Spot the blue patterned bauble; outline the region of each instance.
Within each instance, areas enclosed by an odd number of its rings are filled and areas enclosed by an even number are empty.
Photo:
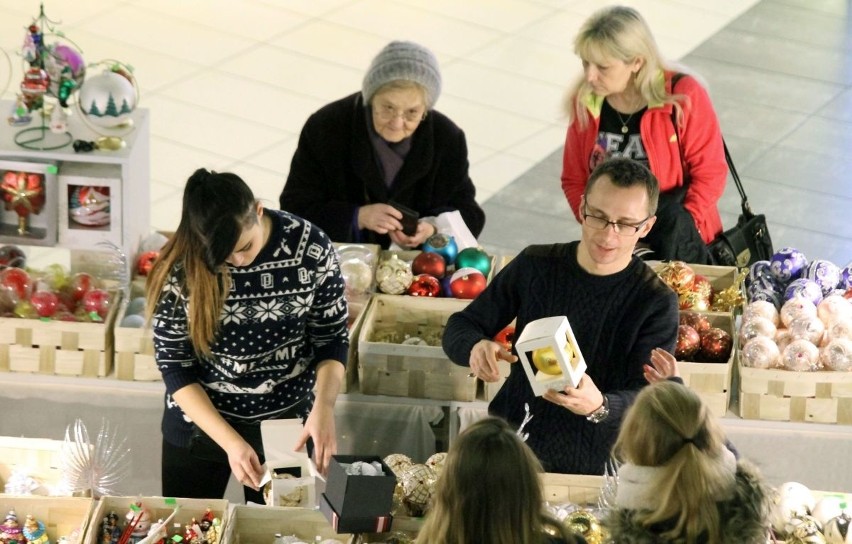
[[[745,279],[745,284],[747,287],[754,286],[757,288],[774,290],[779,292],[783,290],[782,287],[771,271],[771,263],[767,260],[760,260],[753,263],[749,268],[748,274]]]
[[[766,301],[772,303],[779,311],[781,307],[783,300],[780,292],[771,287],[767,288],[753,283],[746,288],[746,293],[748,302],[761,301]]]
[[[804,278],[799,278],[790,283],[785,290],[784,297],[785,302],[795,297],[802,297],[812,302],[815,306],[819,304],[823,297],[822,289],[815,281]]]
[[[804,277],[817,283],[821,289],[823,296],[831,294],[835,288],[837,288],[841,280],[841,271],[839,267],[830,261],[822,259],[816,259],[808,265],[805,271]]]
[[[789,247],[785,247],[776,252],[770,259],[772,274],[781,284],[785,286],[794,280],[802,277],[808,265],[808,261],[804,254],[797,249]]]
[[[845,290],[852,289],[852,262],[849,262],[841,271],[841,280],[839,284],[839,288]]]
[[[422,251],[427,252],[436,252],[442,256],[448,266],[453,265],[459,252],[457,244],[454,237],[445,234],[439,233],[433,235],[424,242],[422,246]]]

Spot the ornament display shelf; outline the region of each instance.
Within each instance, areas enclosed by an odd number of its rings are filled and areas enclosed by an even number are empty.
[[[132,114],[134,129],[124,139],[126,144],[120,149],[113,151],[101,150],[85,153],[75,153],[71,144],[56,150],[38,151],[24,148],[14,143],[14,137],[20,128],[5,126],[0,132],[0,160],[10,160],[55,163],[59,169],[57,179],[63,175],[63,164],[78,177],[85,178],[87,171],[102,178],[104,172],[112,172],[119,182],[116,192],[121,193],[115,207],[121,210],[120,222],[120,236],[116,232],[114,237],[131,262],[140,241],[150,233],[150,183],[149,114],[148,109],[138,108]],[[87,232],[87,236],[63,236],[67,240],[61,243],[58,239],[62,236],[61,228],[55,247],[63,247],[73,251],[97,250],[97,231]],[[100,138],[77,115],[71,114],[68,120],[68,129],[75,139],[90,141]],[[61,209],[43,209],[41,214],[54,213],[58,218],[62,213],[67,217],[68,209]],[[0,111],[9,111],[12,106],[11,100],[0,101]],[[36,114],[29,126],[35,126],[41,121]],[[12,239],[8,242],[27,245],[25,239],[17,240]],[[60,187],[47,187],[48,190],[58,191]],[[14,214],[10,210],[3,214]]]

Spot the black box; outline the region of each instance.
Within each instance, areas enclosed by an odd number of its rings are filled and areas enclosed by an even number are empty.
[[[392,509],[393,495],[397,482],[396,477],[390,468],[377,456],[334,455],[329,468],[325,492],[331,506],[343,518],[374,518],[388,515]],[[350,464],[356,461],[371,463],[377,460],[381,465],[385,476],[372,476],[348,475],[343,464]]]
[[[383,533],[391,530],[393,518],[389,513],[381,516],[371,517],[340,517],[337,512],[330,503],[328,498],[324,492],[319,500],[319,508],[337,533]]]

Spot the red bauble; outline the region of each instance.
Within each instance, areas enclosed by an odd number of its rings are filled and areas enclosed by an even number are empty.
[[[695,279],[695,272],[689,265],[681,261],[671,261],[663,266],[658,272],[658,276],[678,294],[685,293],[691,290]]]
[[[713,327],[701,335],[701,348],[699,354],[699,359],[707,362],[722,363],[727,362],[730,356],[733,344],[732,335],[721,329]]]
[[[482,272],[477,269],[470,267],[458,269],[452,276],[450,283],[450,287],[453,297],[461,299],[472,299],[479,295],[486,287],[487,281]]]
[[[81,301],[82,305],[86,313],[91,314],[95,313],[102,319],[106,319],[109,309],[111,305],[110,294],[108,291],[98,288],[94,288],[86,292]]]
[[[24,252],[16,246],[12,245],[7,245],[0,247],[0,268],[7,267],[25,268],[26,264],[26,257]]]
[[[702,334],[711,328],[710,322],[706,315],[690,311],[685,311],[680,313],[679,320],[679,325],[688,325],[701,335]]]
[[[424,274],[430,275],[438,279],[442,279],[446,273],[446,263],[442,255],[436,252],[422,252],[414,258],[411,266],[412,271],[415,275]]]
[[[843,295],[844,298],[852,300],[852,288],[848,289],[847,289],[845,293]]]
[[[18,216],[28,216],[32,214],[39,214],[44,205],[45,201],[43,178],[41,174],[24,172],[6,171],[0,183],[0,193],[6,202],[6,210],[14,210]]]
[[[426,274],[419,274],[414,279],[412,283],[408,288],[407,293],[412,296],[433,297],[439,296],[441,287],[438,279],[433,276]]]
[[[39,317],[51,317],[58,312],[60,304],[60,299],[53,291],[35,291],[30,298],[30,303],[35,310]]]
[[[509,325],[503,329],[494,336],[493,340],[499,344],[508,351],[511,351],[515,337],[515,326]]]
[[[30,277],[28,273],[22,269],[13,267],[0,270],[0,287],[7,289],[12,292],[10,294],[18,300],[27,300],[32,290],[32,285]]]
[[[687,361],[692,361],[699,350],[701,346],[701,338],[698,332],[692,327],[688,325],[679,325],[675,354],[676,360]]]
[[[89,291],[95,287],[97,282],[93,276],[84,272],[73,274],[69,283],[71,295],[74,301],[77,302],[81,301]]]
[[[156,260],[161,252],[154,250],[142,252],[137,261],[137,274],[141,276],[147,276],[152,269]]]

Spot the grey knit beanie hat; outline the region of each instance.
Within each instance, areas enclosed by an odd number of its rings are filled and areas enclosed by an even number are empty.
[[[363,80],[362,93],[365,103],[369,103],[373,96],[379,88],[390,82],[398,80],[411,81],[419,84],[426,89],[426,103],[427,109],[432,109],[441,91],[441,77],[436,57],[430,50],[418,44],[408,41],[393,41],[383,48],[373,60]]]

